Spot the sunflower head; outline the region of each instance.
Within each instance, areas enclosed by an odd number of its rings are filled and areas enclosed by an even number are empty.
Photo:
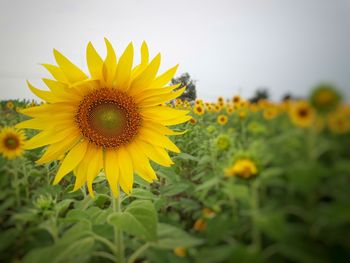
[[[8,101],[6,104],[6,108],[10,110],[12,110],[14,107],[14,103],[12,101]]]
[[[244,178],[249,178],[257,174],[258,172],[256,164],[250,159],[244,158],[243,159],[239,159],[235,161],[233,165],[225,169],[225,175],[228,176],[238,176]]]
[[[22,155],[24,151],[24,145],[26,137],[23,131],[15,129],[14,127],[4,127],[0,132],[0,152],[5,158],[10,159],[11,159],[22,156]]]
[[[225,115],[222,114],[218,116],[217,119],[218,124],[222,125],[226,125],[228,121],[228,117]]]
[[[186,254],[186,249],[183,247],[176,247],[174,250],[174,254],[179,257],[185,257],[187,253]]]
[[[232,102],[235,104],[239,104],[241,101],[241,97],[238,95],[236,95],[232,97]]]
[[[324,112],[329,112],[337,108],[337,107],[341,101],[341,96],[340,94],[335,87],[329,84],[321,84],[315,88],[312,93],[311,96],[310,101],[311,99],[311,103],[319,112],[326,113]]]
[[[45,91],[35,88],[28,82],[29,89],[47,103],[23,110],[21,112],[33,118],[16,125],[20,128],[30,128],[42,131],[26,143],[25,148],[30,149],[44,146],[48,146],[45,153],[37,162],[41,164],[62,158],[61,164],[55,177],[54,184],[59,183],[65,175],[73,171],[76,178],[73,190],[77,190],[86,183],[90,194],[93,195],[93,181],[98,174],[103,171],[114,195],[117,196],[119,187],[126,193],[132,191],[134,171],[145,180],[151,182],[156,179],[156,175],[150,163],[152,161],[164,166],[169,166],[173,163],[168,155],[168,151],[179,152],[178,148],[167,136],[172,135],[178,135],[183,133],[173,131],[166,126],[175,125],[189,120],[188,111],[174,109],[164,103],[175,99],[183,93],[185,88],[179,89],[179,85],[167,86],[176,72],[177,66],[173,67],[162,74],[158,75],[160,64],[160,53],[150,61],[147,44],[143,43],[141,47],[141,62],[134,67],[133,63],[134,49],[131,42],[118,59],[110,42],[106,38],[107,57],[102,59],[90,42],[86,50],[89,75],[82,71],[58,51],[54,49],[54,54],[57,65],[44,64],[45,68],[51,73],[54,79],[43,79],[49,90]]]
[[[197,121],[196,119],[192,117],[189,121],[192,125],[194,125],[198,122]]]
[[[289,115],[293,123],[298,126],[303,128],[307,128],[311,126],[312,125],[314,121],[315,115],[314,109],[310,106],[308,102],[304,101],[298,101],[291,105],[291,106]]]
[[[195,114],[200,116],[203,115],[204,115],[205,111],[204,107],[202,106],[204,105],[198,104],[200,105],[195,104],[194,107],[194,109],[193,110]]]
[[[350,118],[342,113],[340,112],[335,112],[327,116],[327,122],[329,130],[334,134],[345,134],[349,132],[350,132]]]
[[[215,140],[215,146],[218,150],[222,151],[227,150],[230,146],[231,142],[230,141],[230,137],[228,135],[224,134],[220,134]]]
[[[274,118],[278,115],[278,109],[275,107],[271,107],[273,106],[266,108],[263,113],[263,116],[265,120],[270,120]]]

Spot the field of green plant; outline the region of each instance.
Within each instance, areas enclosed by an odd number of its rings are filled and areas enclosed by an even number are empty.
[[[350,257],[350,111],[348,105],[340,104],[332,109],[317,106],[317,102],[322,102],[322,95],[316,95],[304,101],[288,101],[277,103],[262,100],[256,103],[250,103],[237,96],[232,99],[219,98],[214,104],[197,100],[192,102],[177,100],[172,103],[174,108],[188,109],[193,118],[185,124],[174,126],[174,130],[187,132],[181,135],[171,136],[171,140],[181,149],[181,153],[170,153],[174,164],[168,168],[152,163],[158,178],[151,184],[136,175],[131,195],[120,192],[119,199],[111,198],[110,189],[102,171],[93,183],[95,196],[90,196],[85,185],[73,193],[74,177],[72,172],[56,185],[51,184],[61,161],[55,161],[42,165],[34,163],[43,155],[44,147],[33,150],[26,150],[12,158],[4,149],[0,158],[0,262],[48,263],[91,262],[185,262],[211,263],[218,262],[316,262],[346,262]],[[7,127],[11,127],[28,118],[18,112],[21,108],[36,107],[34,103],[13,100],[1,102],[0,123],[3,130]],[[24,130],[26,138],[31,138],[36,132],[32,130]]]

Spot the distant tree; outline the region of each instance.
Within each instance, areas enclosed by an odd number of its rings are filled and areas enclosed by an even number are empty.
[[[292,99],[292,95],[290,93],[286,93],[286,94],[282,96],[282,101],[287,101]]]
[[[268,88],[260,88],[256,90],[255,94],[250,100],[250,102],[256,103],[257,102],[260,100],[264,99],[268,99],[269,97],[269,93],[267,89]]]
[[[180,76],[172,79],[171,82],[172,85],[178,84],[181,83],[181,84],[178,89],[183,87],[185,86],[187,87],[183,94],[179,97],[179,98],[183,100],[192,101],[196,99],[196,87],[195,80],[191,79],[191,78],[188,72],[184,73]]]

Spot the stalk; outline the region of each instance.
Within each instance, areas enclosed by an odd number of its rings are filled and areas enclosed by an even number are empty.
[[[115,262],[118,263],[125,263],[125,252],[124,245],[123,234],[122,230],[121,230],[116,227],[114,227],[114,242],[117,249],[116,260]],[[115,212],[121,212],[121,203],[120,194],[116,199],[111,192],[112,207],[114,213]]]

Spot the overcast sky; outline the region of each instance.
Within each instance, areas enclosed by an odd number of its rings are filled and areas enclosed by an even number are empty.
[[[35,98],[29,91],[25,84],[26,78],[38,86],[45,87],[39,78],[50,76],[38,63],[54,63],[52,49],[56,48],[85,70],[85,49],[88,41],[92,41],[96,48],[105,56],[103,37],[107,37],[120,53],[131,40],[138,51],[143,40],[147,41],[152,55],[162,52],[162,70],[179,63],[178,75],[187,71],[197,82],[198,96],[211,101],[219,95],[229,97],[238,93],[249,98],[256,88],[263,86],[269,87],[272,98],[278,99],[287,92],[300,96],[306,95],[312,86],[322,81],[333,82],[350,98],[350,0],[344,0],[150,0],[28,0],[0,0],[0,99]]]

